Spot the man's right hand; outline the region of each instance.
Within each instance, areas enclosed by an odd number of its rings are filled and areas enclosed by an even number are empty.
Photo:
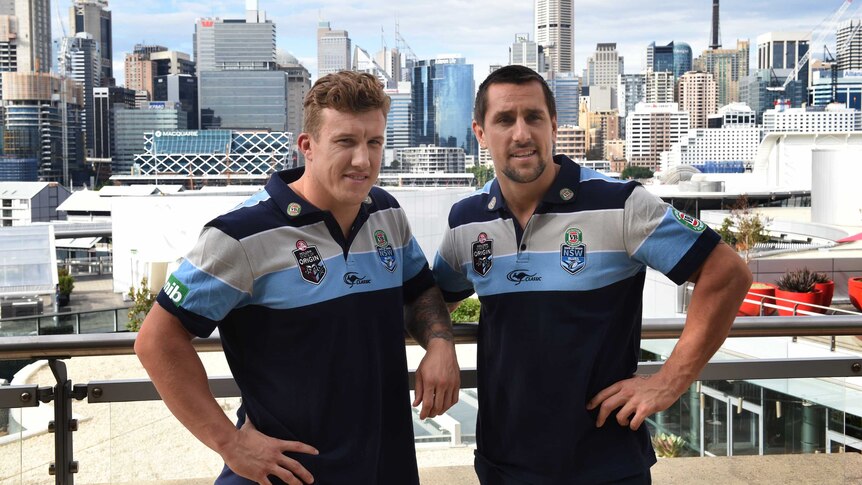
[[[226,465],[235,473],[263,485],[272,485],[268,477],[272,475],[291,485],[297,485],[310,484],[314,482],[313,475],[297,461],[286,456],[283,452],[292,452],[316,455],[320,452],[314,448],[301,442],[281,440],[267,436],[256,429],[247,417],[245,423],[236,433],[234,438],[221,453]]]

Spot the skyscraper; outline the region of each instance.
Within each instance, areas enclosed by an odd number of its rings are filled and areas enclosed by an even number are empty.
[[[364,49],[357,45],[354,48],[353,58],[351,70],[357,72],[362,72],[370,74],[376,77],[385,88],[390,88],[398,85],[397,84],[386,69],[381,65]]]
[[[619,129],[620,137],[625,138],[625,119],[629,112],[633,112],[637,103],[645,100],[646,94],[645,90],[646,86],[646,74],[621,74],[618,79],[617,94],[617,106],[619,113],[620,121],[620,125]]]
[[[556,103],[557,113],[557,121],[558,125],[578,125],[579,119],[580,91],[580,82],[577,76],[572,72],[565,73],[554,73],[547,81],[549,87],[554,94]]]
[[[626,155],[629,165],[647,167],[654,171],[659,167],[661,153],[670,150],[673,144],[679,141],[689,131],[689,114],[678,109],[677,103],[639,103],[636,107],[634,112],[630,113],[626,120]]]
[[[58,59],[58,71],[60,75],[75,80],[83,89],[83,111],[81,115],[81,121],[84,131],[85,144],[88,158],[93,154],[95,133],[94,132],[94,88],[101,86],[101,76],[103,71],[101,68],[102,56],[99,50],[99,44],[90,33],[81,32],[72,37],[67,37],[60,39],[60,51]]]
[[[707,72],[713,75],[718,85],[718,106],[724,106],[730,103],[739,101],[739,82],[749,75],[749,41],[738,40],[736,49],[714,49],[706,50],[693,64],[693,69]]]
[[[587,73],[584,77],[584,84],[590,86],[609,86],[616,88],[619,75],[624,73],[624,59],[619,54],[616,48],[616,43],[598,43],[594,54],[587,59]]]
[[[836,38],[836,55],[839,70],[858,70],[862,69],[862,28],[859,27],[862,22],[862,18],[847,19],[838,26]]]
[[[664,46],[657,46],[654,41],[647,47],[646,54],[646,70],[652,70],[656,72],[667,71],[673,72],[675,79],[679,79],[684,73],[692,70],[692,52],[691,47],[686,43],[673,41]]]
[[[528,34],[523,33],[515,35],[515,41],[509,48],[509,65],[521,65],[530,68],[537,72],[544,72],[547,70],[546,65],[546,61],[543,47],[535,42],[530,40]]]
[[[351,68],[351,41],[346,30],[332,30],[329,22],[322,21],[318,23],[317,36],[318,64],[318,79],[328,74]]]
[[[717,86],[711,74],[691,71],[683,75],[679,81],[679,103],[682,110],[689,113],[690,129],[706,128],[709,115],[717,113]]]
[[[535,25],[534,37],[536,42],[543,47],[548,63],[548,70],[554,72],[572,72],[574,68],[575,23],[574,6],[574,0],[536,0],[534,13]]]
[[[70,10],[70,25],[73,31],[71,35],[85,32],[91,34],[93,39],[99,44],[99,50],[101,54],[101,63],[100,86],[114,86],[112,63],[113,56],[112,43],[112,14],[108,7],[108,0],[75,0]]]
[[[415,146],[412,127],[413,114],[411,92],[411,83],[407,82],[400,82],[397,89],[391,89],[385,90],[391,100],[391,104],[389,113],[387,117],[386,132],[386,138],[385,149],[400,149]]]
[[[303,116],[304,109],[303,105],[305,96],[311,87],[311,77],[310,73],[299,61],[296,57],[288,53],[280,53],[278,57],[278,65],[280,70],[284,71],[287,77],[287,108],[288,116],[286,129],[293,134],[293,140],[302,132]]]
[[[92,164],[96,183],[105,182],[112,174],[112,158],[115,150],[114,127],[114,111],[118,105],[123,108],[135,108],[135,91],[117,86],[109,86],[107,87],[95,87],[93,95],[94,101],[93,118],[94,134],[93,153],[89,160]]]
[[[472,131],[472,111],[475,89],[473,65],[467,63],[464,57],[440,57],[429,60],[419,60],[414,67],[411,91],[414,116],[413,124],[414,140],[416,144],[435,145],[442,147],[461,147],[467,155],[477,154],[475,138]]]
[[[645,78],[645,99],[646,103],[673,103],[675,97],[674,92],[675,85],[672,71],[647,71]]]
[[[195,26],[195,59],[197,63],[199,97],[200,129],[230,128],[239,129],[285,131],[287,122],[287,76],[276,67],[276,25],[265,17],[265,12],[258,10],[257,0],[247,0],[245,19],[231,19],[211,18],[199,19]]]
[[[50,10],[50,0],[7,0],[0,3],[0,15],[16,16],[17,20],[15,46],[15,52],[18,72],[50,72],[52,63],[52,44]]]
[[[797,63],[809,50],[810,46],[811,34],[803,32],[768,32],[757,37],[757,69],[792,70],[797,67]],[[797,78],[807,86],[809,77],[808,60],[798,72]]]

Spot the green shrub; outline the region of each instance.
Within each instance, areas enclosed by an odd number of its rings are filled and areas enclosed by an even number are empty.
[[[687,442],[682,438],[673,434],[660,433],[652,438],[652,443],[656,453],[660,457],[668,458],[680,456],[683,452]]]
[[[148,280],[145,276],[141,281],[139,287],[130,287],[129,291],[127,294],[133,302],[132,306],[128,309],[128,321],[126,326],[129,331],[135,332],[139,331],[144,319],[152,307],[156,299],[156,294],[150,291],[148,284]]]
[[[66,268],[58,268],[58,284],[59,294],[69,296],[74,288],[74,278],[71,276]]]
[[[451,316],[453,323],[465,323],[478,322],[480,313],[481,305],[478,299],[474,298],[467,298],[461,302],[460,306],[451,314]]]
[[[780,290],[798,293],[808,293],[814,291],[814,287],[817,278],[816,273],[811,271],[807,267],[800,270],[788,271],[777,280],[776,284]]]

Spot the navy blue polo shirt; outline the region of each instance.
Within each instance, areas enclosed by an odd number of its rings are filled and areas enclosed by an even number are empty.
[[[553,484],[597,483],[616,480],[644,472],[656,461],[646,426],[635,432],[611,419],[602,428],[595,428],[597,411],[588,412],[585,404],[603,388],[634,375],[639,357],[643,287],[647,265],[657,269],[680,285],[697,270],[721,238],[702,222],[675,210],[634,182],[620,182],[583,167],[560,155],[553,160],[561,166],[558,175],[526,227],[521,229],[510,213],[496,179],[480,191],[452,206],[448,226],[435,260],[434,273],[447,301],[458,301],[477,292],[481,303],[477,361],[479,402],[477,466],[516,481],[506,483]]]
[[[295,194],[287,185],[301,177],[303,168],[274,174],[263,190],[240,206],[206,224],[197,244],[157,296],[160,305],[179,318],[188,331],[205,338],[218,327],[227,359],[242,396],[238,427],[247,415],[262,433],[276,438],[304,442],[319,450],[320,455],[288,454],[303,464],[320,484],[363,483],[418,484],[404,338],[403,306],[434,284],[429,267],[396,199],[378,187],[372,189],[346,239],[331,213],[318,209]],[[216,484],[249,484],[226,467]]]

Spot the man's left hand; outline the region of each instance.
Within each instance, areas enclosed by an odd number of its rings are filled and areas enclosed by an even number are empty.
[[[417,407],[421,402],[420,419],[434,417],[443,413],[458,401],[458,397],[460,385],[460,371],[457,361],[454,343],[450,340],[439,338],[431,338],[427,345],[426,353],[415,373],[415,398],[412,405]]]
[[[627,426],[636,431],[646,418],[657,412],[665,410],[677,401],[678,397],[667,383],[662,382],[661,377],[655,376],[636,376],[616,383],[602,390],[587,403],[587,410],[599,409],[596,427],[601,427],[613,411],[618,409],[616,420],[622,426]]]

